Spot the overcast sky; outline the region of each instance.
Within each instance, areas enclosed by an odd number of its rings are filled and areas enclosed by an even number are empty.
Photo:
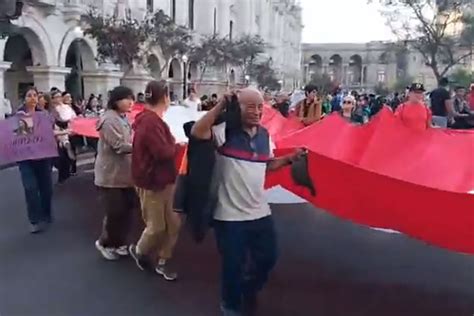
[[[385,20],[380,14],[376,5],[371,4],[367,4],[367,0],[299,0],[303,8],[303,22],[304,26],[303,37],[303,41],[309,43],[366,42],[376,40],[387,40],[393,38],[391,31],[385,24]]]

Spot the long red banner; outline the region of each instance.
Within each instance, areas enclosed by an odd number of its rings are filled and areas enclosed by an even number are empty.
[[[365,225],[396,230],[434,245],[456,251],[474,254],[474,133],[439,129],[431,129],[422,132],[409,129],[388,111],[383,111],[367,125],[357,126],[348,123],[336,114],[326,118],[321,122],[305,128],[295,119],[286,119],[273,109],[265,108],[262,123],[269,131],[277,146],[277,156],[294,148],[305,147],[309,149],[309,170],[318,192],[317,197],[312,197],[307,190],[294,184],[287,168],[267,176],[267,187],[280,185],[315,205],[343,218]],[[78,134],[96,138],[95,121],[90,119],[77,119],[71,128]]]

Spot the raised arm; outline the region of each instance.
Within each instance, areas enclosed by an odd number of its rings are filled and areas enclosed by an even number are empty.
[[[198,139],[204,140],[208,140],[212,138],[212,127],[219,116],[222,112],[226,103],[226,99],[224,96],[218,103],[214,108],[209,111],[199,120],[194,124],[191,131],[191,135]]]

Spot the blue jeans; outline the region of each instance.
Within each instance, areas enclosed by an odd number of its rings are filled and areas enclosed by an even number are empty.
[[[275,265],[277,258],[277,248],[276,235],[272,217],[269,216],[264,218],[252,221],[235,222],[221,221],[216,221],[214,226],[217,243],[218,248],[222,258],[222,271],[221,280],[222,284],[221,293],[223,302],[226,308],[232,310],[239,311],[241,307],[242,297],[247,296],[255,295],[262,289],[266,282],[269,274]]]
[[[28,217],[31,224],[37,224],[41,222],[52,222],[52,192],[53,188],[52,177],[52,163],[51,159],[43,159],[41,160],[33,160],[20,162],[18,163],[25,195],[27,206]]]

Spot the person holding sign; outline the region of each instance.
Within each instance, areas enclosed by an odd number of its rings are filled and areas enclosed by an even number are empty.
[[[38,101],[38,93],[35,87],[31,87],[26,92],[24,99],[24,104],[18,111],[16,115],[18,118],[18,128],[14,131],[16,136],[17,143],[21,142],[34,142],[40,140],[47,140],[49,135],[50,144],[52,141],[52,146],[44,146],[41,143],[37,146],[43,146],[43,150],[49,149],[48,153],[45,151],[40,153],[31,145],[29,152],[38,156],[45,156],[45,158],[21,159],[18,164],[26,200],[28,217],[30,222],[30,233],[38,233],[44,230],[52,221],[52,195],[53,191],[52,176],[52,157],[58,154],[54,152],[55,143],[52,118],[48,114],[37,107]],[[44,127],[45,135],[40,135]],[[38,123],[33,122],[38,119]]]

